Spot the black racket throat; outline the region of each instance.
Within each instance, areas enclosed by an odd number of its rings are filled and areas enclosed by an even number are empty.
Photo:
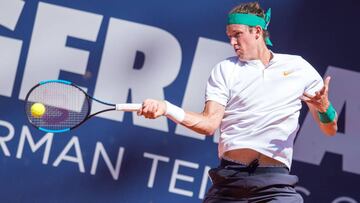
[[[97,115],[105,112],[112,111],[116,110],[115,106],[114,108],[105,109],[92,114],[90,114],[90,110],[88,116],[82,121],[73,127],[72,127],[68,130],[72,130],[76,128],[82,124],[86,121],[93,117]]]
[[[111,104],[109,103],[103,102],[94,98],[90,96],[85,92],[82,90],[84,93],[85,94],[86,94],[89,107],[89,109],[86,118],[79,123],[73,127],[70,128],[70,130],[72,130],[76,128],[82,124],[86,121],[95,116],[102,113],[116,110],[116,106],[115,104]],[[101,110],[97,112],[91,114],[92,106],[92,102],[94,101],[107,106],[112,106],[112,108],[109,108]]]

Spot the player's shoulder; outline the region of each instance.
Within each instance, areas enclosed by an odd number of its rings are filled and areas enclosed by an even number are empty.
[[[226,58],[225,59],[219,62],[215,65],[214,69],[219,69],[223,70],[223,69],[227,70],[230,69],[238,64],[238,58],[237,56],[234,56]]]
[[[283,61],[304,61],[303,57],[302,57],[299,55],[288,54],[278,53],[273,53],[276,59]]]
[[[226,58],[219,62],[213,67],[212,72],[214,74],[220,74],[226,77],[231,74],[236,66],[237,66],[238,62],[238,57],[236,56],[232,56],[234,57],[230,57]]]
[[[276,60],[279,65],[281,65],[293,67],[297,70],[306,71],[303,73],[318,75],[317,70],[306,60],[302,57],[298,55],[282,54],[276,54],[273,56],[277,57],[277,60]]]
[[[239,59],[238,58],[237,56],[231,56],[233,57],[229,57],[219,62],[218,65],[224,65],[222,66],[229,65],[233,65],[237,64]]]
[[[276,60],[277,61],[279,62],[290,63],[303,66],[305,65],[308,66],[310,65],[311,66],[303,57],[299,55],[287,54],[277,53],[273,53]]]

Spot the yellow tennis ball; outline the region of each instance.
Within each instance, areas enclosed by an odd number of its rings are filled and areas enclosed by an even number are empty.
[[[38,118],[42,117],[46,111],[46,110],[45,106],[41,103],[34,103],[31,107],[31,113],[33,117]]]

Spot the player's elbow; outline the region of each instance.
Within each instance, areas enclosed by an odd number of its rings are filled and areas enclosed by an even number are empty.
[[[213,126],[209,126],[211,127],[208,127],[205,133],[205,135],[214,135],[218,128]]]
[[[220,123],[221,119],[214,119],[211,117],[203,117],[203,119],[202,119],[190,128],[201,134],[209,136],[214,134],[220,125]]]
[[[212,130],[209,130],[205,132],[205,135],[211,136],[211,135],[215,134],[216,129]]]
[[[197,132],[204,135],[209,136],[213,135],[216,131],[216,128],[208,127],[206,128],[205,128],[197,130]]]

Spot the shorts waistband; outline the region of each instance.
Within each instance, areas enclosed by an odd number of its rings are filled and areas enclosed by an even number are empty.
[[[285,166],[273,166],[269,167],[265,166],[266,167],[260,166],[259,165],[257,158],[248,165],[240,163],[233,162],[225,159],[221,159],[220,166],[223,168],[235,170],[239,172],[244,172],[260,174],[263,173],[276,173],[289,174],[289,171],[287,167]]]

